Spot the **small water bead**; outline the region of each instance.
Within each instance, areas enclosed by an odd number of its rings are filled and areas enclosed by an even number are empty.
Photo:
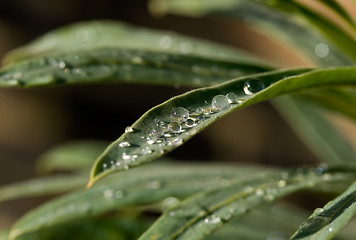
[[[214,110],[222,110],[226,109],[230,107],[230,105],[229,101],[227,97],[223,95],[218,95],[214,97],[212,101],[211,105]]]
[[[280,180],[278,183],[279,188],[280,187],[282,187],[286,186],[286,181],[284,180]]]
[[[132,158],[132,156],[124,152],[123,154],[122,152],[122,159],[125,160],[131,160]]]
[[[130,147],[132,145],[128,142],[122,142],[118,144],[120,145],[119,146],[122,148]]]
[[[151,145],[155,143],[157,140],[157,136],[154,134],[149,134],[146,139],[147,143]]]
[[[152,153],[152,150],[148,147],[144,148],[142,150],[143,155],[144,154],[148,154]]]
[[[162,183],[160,181],[154,180],[149,182],[146,184],[146,187],[149,189],[159,189],[162,185]]]
[[[184,122],[185,121],[189,118],[189,111],[186,109],[182,107],[177,107],[172,109],[172,113],[171,116],[173,120],[180,121]]]
[[[162,203],[161,208],[162,212],[166,211],[166,210],[171,208],[175,206],[181,202],[176,198],[172,197],[167,197],[169,198],[164,199]]]
[[[329,52],[329,48],[327,44],[323,43],[318,43],[315,47],[314,51],[316,56],[320,58],[324,58],[328,56]]]
[[[171,37],[169,36],[164,36],[159,39],[159,43],[160,47],[166,49],[171,47],[172,43],[173,42]]]
[[[316,208],[313,213],[313,215],[319,215],[324,212],[324,209],[322,208]]]
[[[254,78],[247,81],[246,82],[243,89],[245,94],[250,95],[256,94],[257,93],[265,88],[265,87],[264,83],[260,80],[256,78]]]
[[[263,190],[258,188],[258,189],[255,190],[255,194],[259,196],[263,196],[264,195],[264,191]]]
[[[134,131],[132,127],[130,126],[129,126],[125,128],[125,133],[132,133]]]
[[[124,197],[124,192],[120,190],[118,190],[114,193],[116,194],[114,195],[116,199],[120,199]]]
[[[180,124],[177,122],[172,122],[168,125],[168,129],[170,132],[177,133],[181,132],[182,129]]]
[[[108,199],[112,199],[113,198],[115,193],[114,192],[112,189],[107,189],[103,192],[104,198]]]
[[[196,124],[195,123],[194,119],[190,118],[188,118],[185,123],[186,126],[188,127],[192,127]]]
[[[203,113],[204,111],[205,110],[201,107],[198,107],[195,112],[198,116],[199,115]]]
[[[165,132],[165,128],[159,127],[154,127],[151,132],[152,134],[158,137],[162,136],[162,134],[163,136]]]
[[[236,94],[231,92],[232,93],[228,93],[226,96],[230,104],[233,103],[237,103],[239,99],[237,95]]]

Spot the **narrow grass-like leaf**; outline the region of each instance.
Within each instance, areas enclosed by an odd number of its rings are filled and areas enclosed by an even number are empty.
[[[353,178],[353,174],[347,174],[339,172],[324,172],[320,174],[319,170],[296,169],[294,170],[286,170],[263,174],[242,180],[222,188],[209,190],[200,193],[184,201],[180,204],[165,212],[140,238],[140,240],[165,239],[188,239],[192,240],[203,239],[232,219],[239,217],[249,211],[264,203],[273,201],[290,193],[330,181],[337,181],[346,178]]]
[[[327,108],[338,112],[356,121],[356,92],[352,89],[329,89],[323,91],[319,93],[315,92],[308,94],[304,94],[304,97],[308,100],[318,104]]]
[[[81,175],[62,175],[43,178],[16,183],[0,187],[0,203],[6,201],[22,198],[41,196],[53,194],[58,194],[72,190],[80,188],[84,186],[88,179],[86,175],[82,174]]]
[[[339,2],[334,0],[329,1],[319,0],[320,3],[326,6],[332,11],[336,13],[337,15],[345,20],[354,28],[356,27],[356,23],[354,18],[350,15],[348,11],[345,10],[343,6],[341,6]]]
[[[326,205],[322,208],[316,209],[306,222],[303,223],[298,230],[291,239],[295,240],[300,239],[309,240],[313,239],[318,240],[325,240],[330,239],[334,236],[344,227],[352,220],[356,213],[356,183],[354,183],[349,189],[335,199],[331,201]]]
[[[1,230],[0,233],[0,240],[8,240],[9,230]]]
[[[169,12],[194,16],[200,16],[209,13],[222,15],[240,19],[245,21],[248,25],[256,30],[281,42],[287,44],[290,49],[294,49],[295,52],[305,54],[310,59],[325,66],[349,64],[353,62],[346,55],[339,52],[329,40],[322,36],[317,28],[310,28],[311,25],[305,22],[301,23],[302,18],[299,18],[302,14],[299,4],[291,1],[276,1],[274,6],[268,6],[269,1],[259,1],[259,2],[243,0],[226,0],[223,5],[219,0],[209,1],[209,5],[204,1],[194,0],[190,1],[164,0],[151,0],[153,6],[163,13]],[[336,38],[346,38],[345,42],[354,48],[353,40],[343,33],[333,36]],[[345,46],[340,42],[338,46],[343,50]],[[310,13],[305,13],[306,18],[310,16],[314,21],[314,16],[308,15]],[[287,14],[277,10],[278,8],[287,12]],[[328,29],[328,31],[338,30],[334,27],[332,29]],[[318,23],[323,20],[318,19]],[[352,57],[355,54],[351,53]],[[296,19],[292,18],[294,15]],[[322,27],[327,28],[328,26]]]
[[[64,143],[54,147],[46,152],[38,159],[36,168],[38,172],[42,173],[46,173],[59,170],[63,171],[64,170],[81,170],[90,168],[95,160],[102,152],[108,144],[106,141],[92,140],[78,140]]]
[[[137,83],[190,85],[201,86],[211,85],[236,77],[268,70],[272,68],[266,66],[245,63],[247,61],[239,62],[224,61],[185,55],[140,50],[113,48],[101,48],[88,51],[71,52],[63,55],[41,57],[11,65],[0,70],[0,86],[19,86],[30,87],[48,85],[80,83],[118,82],[130,82]]]
[[[244,214],[241,218],[233,220],[225,225],[225,226],[207,237],[206,240],[222,240],[220,239],[229,240],[237,239],[250,240],[282,239],[284,239],[292,234],[295,230],[308,216],[306,212],[294,207],[290,205],[278,203],[279,204],[270,204],[264,207],[257,208],[248,213]]]
[[[310,89],[315,89],[333,85],[343,86],[356,84],[356,68],[352,67],[322,69],[313,71],[307,70],[277,71],[241,78],[211,87],[198,89],[176,97],[150,110],[132,125],[132,132],[124,133],[117,141],[113,142],[97,160],[93,166],[89,186],[102,177],[115,171],[127,169],[151,161],[176,148],[196,134],[218,119],[240,108],[285,94],[296,92],[304,92]]]
[[[314,150],[320,157],[322,159],[330,164],[341,164],[345,163],[352,164],[356,164],[355,157],[355,152],[351,145],[345,140],[327,120],[323,115],[322,117],[320,110],[316,109],[312,104],[308,104],[300,98],[294,97],[284,97],[273,102],[276,107],[281,110],[282,115],[290,122],[291,127],[297,128],[295,132],[303,136],[299,136],[306,141],[308,147]]]
[[[168,164],[160,165],[154,164],[123,173],[106,179],[96,186],[90,189],[84,189],[53,200],[43,205],[27,214],[14,225],[10,234],[12,240],[24,234],[38,231],[44,227],[48,228],[80,219],[98,215],[109,211],[141,205],[156,203],[168,197],[174,197],[179,199],[184,198],[202,190],[214,187],[221,187],[229,183],[229,179],[243,177],[257,172],[261,172],[263,168],[258,167],[228,166],[216,166],[212,164],[208,166],[200,163],[200,164]]]
[[[80,50],[89,50],[99,48],[123,48],[153,51],[157,51],[165,53],[174,53],[186,55],[194,55],[216,59],[220,59],[241,61],[247,63],[262,63],[262,61],[246,52],[225,46],[171,32],[148,29],[121,22],[115,21],[101,20],[103,21],[93,21],[77,23],[59,28],[48,33],[40,37],[27,45],[14,50],[7,54],[4,59],[5,63],[17,62],[23,60],[35,57],[67,53]]]

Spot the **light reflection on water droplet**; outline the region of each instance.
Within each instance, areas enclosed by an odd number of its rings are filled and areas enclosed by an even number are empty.
[[[167,197],[169,198],[164,199],[161,205],[161,208],[162,212],[163,212],[175,206],[181,202],[176,198],[172,197]]]
[[[189,111],[186,109],[182,107],[175,107],[177,108],[173,108],[172,111],[171,118],[176,121],[182,121],[182,122],[186,121],[189,117]]]
[[[173,133],[178,133],[182,130],[181,125],[177,122],[171,122],[168,126],[169,131]]]
[[[131,146],[132,145],[128,142],[123,142],[119,143],[119,146],[122,148],[126,148]]]
[[[257,93],[265,88],[264,84],[260,79],[254,78],[245,82],[244,88],[243,89],[245,93],[245,94],[250,95],[256,94]]]
[[[133,132],[133,128],[130,126],[129,126],[125,128],[125,133],[129,133]]]
[[[189,127],[193,127],[195,125],[195,121],[191,118],[188,118],[185,123],[186,126]]]
[[[115,193],[115,197],[116,199],[120,199],[124,197],[124,195],[123,191],[119,190],[118,189]]]
[[[160,47],[166,49],[166,48],[170,48],[172,44],[172,38],[166,35],[164,36],[159,39],[159,43]]]
[[[212,108],[216,110],[223,110],[229,108],[230,104],[229,105],[229,101],[227,97],[223,95],[218,95],[214,97],[211,104]]]
[[[112,199],[114,196],[114,191],[111,189],[107,189],[103,192],[104,198],[108,199]]]

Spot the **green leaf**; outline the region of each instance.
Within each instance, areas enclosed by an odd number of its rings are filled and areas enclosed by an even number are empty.
[[[349,14],[350,13],[343,8],[338,1],[333,0],[327,1],[319,0],[320,3],[326,6],[332,11],[336,13],[337,15],[345,20],[355,29],[356,25],[356,23],[352,16]]]
[[[325,19],[320,19],[320,17],[311,12],[307,12],[297,3],[290,1],[273,1],[274,5],[270,6],[268,1],[227,0],[223,1],[213,0],[206,4],[206,1],[194,0],[151,0],[152,9],[156,9],[162,13],[168,12],[188,15],[193,16],[200,16],[209,13],[231,17],[243,20],[249,26],[255,30],[273,38],[283,43],[287,44],[289,49],[293,49],[297,53],[301,53],[306,55],[310,59],[317,63],[321,63],[324,66],[349,64],[353,62],[345,54],[351,54],[354,58],[354,53],[350,53],[350,49],[355,48],[355,44],[349,36],[339,32],[339,29],[332,25],[330,29],[327,29],[329,25],[322,26],[321,22],[325,24]],[[309,20],[314,24],[326,31],[328,35],[341,41],[336,43],[339,48],[344,49],[348,46],[350,47],[344,55],[340,53],[330,41],[321,35],[320,29],[311,27],[312,25],[305,20]],[[336,30],[338,34],[333,35]],[[301,16],[305,17],[304,20]]]
[[[356,213],[356,183],[354,183],[349,189],[335,199],[326,204],[324,208],[320,208],[316,209],[306,222],[303,223],[298,230],[292,237],[293,240],[300,239],[314,239],[325,240],[330,239],[334,236],[344,227],[352,220]]]
[[[62,193],[71,190],[85,186],[88,179],[84,174],[80,175],[62,175],[36,179],[7,185],[0,187],[0,203],[6,201],[13,200],[21,198],[25,198],[39,196]]]
[[[0,240],[8,240],[9,230],[1,230],[0,233]]]
[[[256,172],[267,171],[260,167],[227,166],[205,165],[200,163],[198,164],[166,164],[160,165],[154,164],[122,173],[116,176],[109,177],[96,186],[90,189],[83,189],[53,200],[31,211],[22,218],[12,227],[10,239],[15,239],[22,235],[39,231],[44,227],[49,228],[80,219],[99,215],[109,211],[130,207],[150,204],[159,202],[168,197],[174,197],[179,199],[184,198],[204,189],[208,189],[214,187],[221,187],[229,183],[229,179],[243,177]]]
[[[93,140],[75,140],[77,141],[72,141],[61,144],[50,149],[38,158],[36,169],[41,173],[46,173],[58,170],[81,170],[89,168],[106,147],[109,144],[105,141]]]
[[[216,86],[197,89],[173,98],[150,110],[132,125],[132,132],[126,132],[119,139],[112,143],[96,161],[92,169],[89,186],[104,176],[116,171],[128,169],[153,160],[176,148],[215,121],[224,116],[240,108],[285,94],[296,92],[304,92],[308,90],[334,85],[353,85],[356,81],[356,68],[352,67],[324,69],[310,71],[305,69],[299,70],[279,71],[260,74],[243,78],[239,78]],[[229,94],[231,105],[228,101],[227,94]]]
[[[355,157],[355,152],[353,148],[333,126],[325,118],[321,113],[321,109],[317,109],[313,104],[307,102],[300,97],[284,97],[273,102],[276,107],[281,110],[280,113],[290,122],[290,126],[296,130],[295,132],[301,135],[300,137],[305,141],[307,146],[316,152],[320,158],[330,164],[356,164]]]
[[[354,174],[347,174],[333,171],[320,173],[318,169],[296,169],[292,170],[285,170],[262,174],[258,176],[249,177],[231,184],[225,187],[208,190],[197,194],[165,212],[140,238],[140,240],[153,239],[188,239],[193,240],[202,239],[233,219],[242,216],[247,212],[266,202],[270,202],[293,192],[328,182],[332,182],[351,177]]]
[[[27,45],[14,50],[6,55],[4,59],[5,63],[17,62],[23,60],[35,57],[62,54],[80,50],[103,48],[113,48],[136,49],[150,51],[158,51],[164,53],[172,53],[193,55],[217,59],[221,59],[233,61],[241,61],[247,63],[262,63],[262,61],[246,52],[225,46],[171,32],[148,29],[116,21],[111,21],[103,20],[101,21],[93,21],[77,23],[59,28],[48,33],[40,37]]]
[[[206,240],[222,240],[220,239],[228,240],[232,239],[255,240],[278,239],[286,239],[286,236],[290,236],[304,219],[308,216],[306,212],[287,204],[277,203],[279,204],[269,204],[266,206],[255,209],[245,214],[239,219],[232,220],[223,227],[207,237]]]
[[[73,51],[63,55],[42,57],[10,65],[0,70],[0,86],[19,86],[30,87],[48,85],[82,83],[116,82],[116,81],[137,83],[190,85],[201,86],[212,85],[232,78],[248,74],[269,70],[269,67],[247,63],[247,61],[239,62],[232,62],[185,55],[129,49],[111,48],[99,48],[101,49],[84,50],[77,52]]]

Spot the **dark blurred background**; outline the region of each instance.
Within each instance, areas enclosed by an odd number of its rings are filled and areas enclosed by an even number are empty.
[[[186,88],[178,89],[171,87],[144,86],[123,84],[117,85],[104,84],[85,86],[63,86],[56,88],[46,88],[26,90],[14,89],[0,89],[0,185],[35,177],[34,165],[35,159],[50,147],[68,140],[86,138],[113,141],[122,134],[126,126],[130,125],[151,107],[187,90]],[[283,67],[309,65],[305,60],[267,37],[247,29],[243,24],[236,21],[205,17],[200,19],[168,15],[160,18],[152,17],[148,12],[146,0],[127,1],[105,0],[98,1],[90,0],[14,0],[0,2],[0,58],[9,50],[27,43],[40,35],[60,26],[75,22],[96,19],[113,19],[151,28],[170,30],[242,48],[275,62]],[[170,154],[171,157],[182,160],[254,162],[282,166],[316,162],[316,158],[300,141],[269,103],[263,103],[234,113],[219,121]],[[38,199],[4,204],[0,206],[0,227],[9,225],[26,210],[38,204]]]

